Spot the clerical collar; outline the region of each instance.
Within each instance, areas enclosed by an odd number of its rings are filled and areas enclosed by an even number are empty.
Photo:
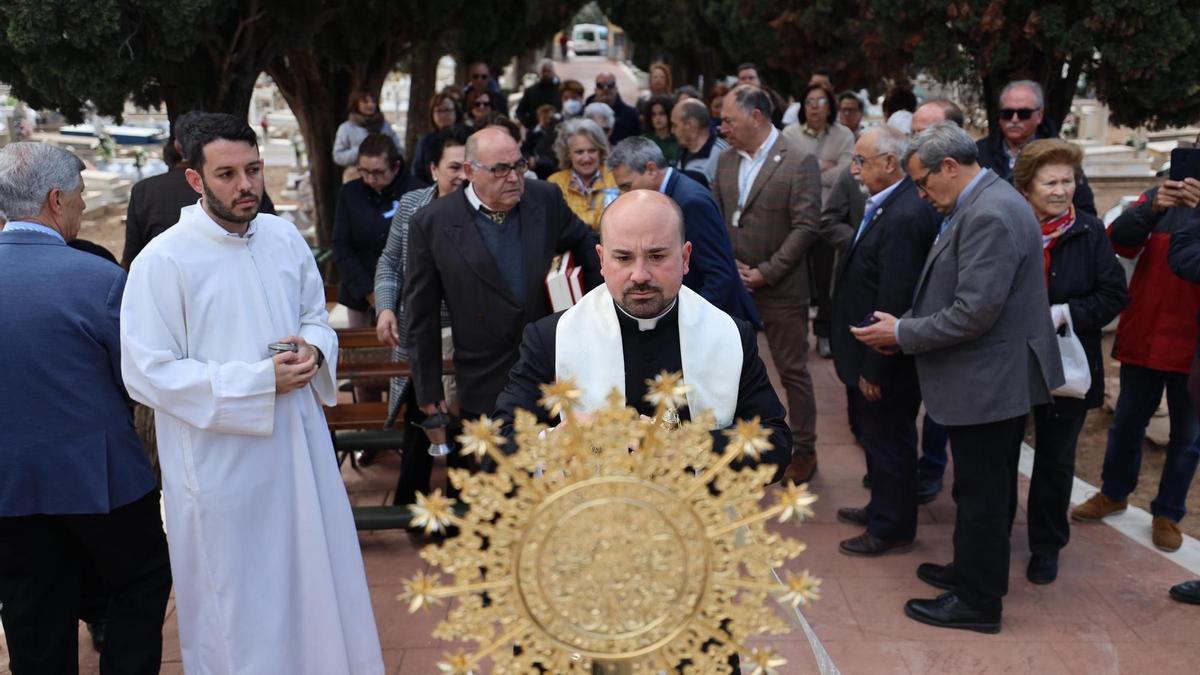
[[[633,316],[625,310],[616,302],[613,303],[620,313],[637,324],[639,331],[643,332],[652,330],[656,328],[659,321],[669,314],[675,308],[678,298],[676,297],[668,308],[658,315],[651,318],[641,318]]]

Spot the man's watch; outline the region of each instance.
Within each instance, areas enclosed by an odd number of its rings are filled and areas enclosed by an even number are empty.
[[[325,358],[321,350],[317,346],[312,346],[317,356],[317,368],[321,368],[325,360]]]

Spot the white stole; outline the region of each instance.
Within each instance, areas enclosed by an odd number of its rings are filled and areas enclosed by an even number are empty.
[[[725,428],[734,422],[744,356],[738,327],[732,318],[686,287],[680,286],[678,298],[679,339],[684,381],[690,388],[686,397],[691,418],[703,411],[711,411],[716,421],[715,428]],[[581,392],[580,410],[590,411],[605,407],[607,394],[614,388],[625,396],[625,369],[620,327],[613,298],[603,284],[585,295],[580,301],[561,316],[556,329],[555,374],[558,379],[574,378]]]

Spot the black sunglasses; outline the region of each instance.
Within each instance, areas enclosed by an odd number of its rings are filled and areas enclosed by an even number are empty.
[[[615,80],[614,82],[596,82],[596,89],[614,89],[616,86]]]
[[[1021,108],[1017,109],[1011,108],[1004,108],[999,111],[1000,119],[1003,120],[1011,120],[1014,116],[1023,121],[1029,120],[1034,113],[1040,110],[1040,108]]]

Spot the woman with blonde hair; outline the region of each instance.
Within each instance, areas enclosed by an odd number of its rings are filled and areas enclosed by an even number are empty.
[[[595,230],[599,229],[600,217],[605,207],[620,195],[615,180],[605,165],[610,150],[607,138],[600,126],[590,119],[569,119],[560,124],[554,147],[561,170],[551,175],[547,180],[559,187],[568,205],[579,218]]]

